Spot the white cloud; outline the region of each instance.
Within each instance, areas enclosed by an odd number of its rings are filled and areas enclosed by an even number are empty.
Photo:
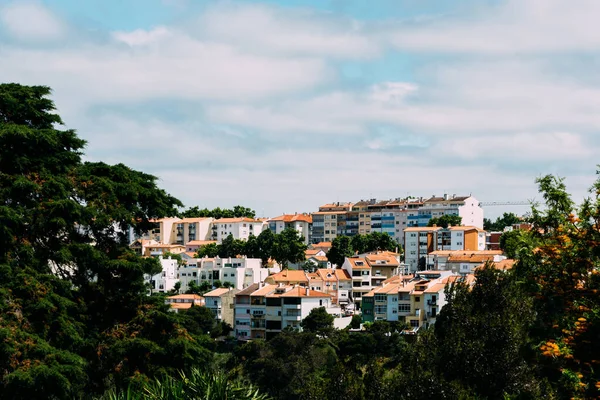
[[[42,5],[34,2],[14,2],[0,8],[0,18],[1,26],[6,30],[8,34],[20,40],[31,41],[39,41],[44,42],[57,40],[62,38],[66,33],[67,29],[63,22],[55,15]]]
[[[427,21],[420,25],[407,25],[399,29],[393,29],[394,33],[390,38],[390,43],[399,48],[420,52],[495,54],[510,56],[518,54],[567,52],[571,53],[575,51],[596,52],[600,44],[600,32],[597,28],[597,17],[600,13],[600,2],[593,0],[579,0],[575,2],[560,0],[507,0],[494,7],[483,8],[478,15],[462,15],[452,18],[442,17]]]
[[[315,55],[353,59],[371,58],[379,54],[382,49],[380,43],[374,38],[369,37],[364,28],[364,24],[354,20],[308,10],[289,10],[254,4],[250,5],[241,3],[225,3],[211,8],[199,19],[195,29],[213,39],[235,44],[257,52],[274,52],[278,54],[307,55]]]

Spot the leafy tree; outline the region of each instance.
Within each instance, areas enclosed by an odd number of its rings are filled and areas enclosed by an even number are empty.
[[[522,222],[522,219],[513,213],[508,213],[504,212],[502,216],[497,218],[495,222],[492,222],[490,219],[484,218],[484,229],[487,231],[499,231],[499,232],[503,231],[505,227],[509,227],[515,224],[518,224]]]
[[[170,294],[179,294],[181,287],[181,282],[179,281],[177,281],[174,285],[173,289],[170,292]]]
[[[178,214],[183,218],[192,218],[211,217],[216,219],[225,218],[241,218],[239,217],[255,218],[256,212],[249,208],[237,205],[232,209],[226,209],[216,208],[212,210],[206,209],[208,208],[201,209],[197,206],[194,206]]]
[[[222,258],[234,258],[244,253],[244,241],[239,239],[235,239],[231,233],[224,239],[223,239],[221,243],[218,247],[218,256]]]
[[[213,287],[216,288],[221,288],[223,285],[221,281],[219,280],[214,280],[212,284]]]
[[[180,202],[156,186],[156,177],[119,165],[81,161],[85,142],[72,130],[60,130],[62,122],[48,96],[51,89],[41,86],[28,87],[15,84],[1,84],[0,89],[0,339],[0,398],[79,398],[86,394],[103,392],[108,381],[124,387],[134,375],[143,378],[190,367],[192,360],[209,361],[210,355],[198,339],[180,327],[177,315],[169,312],[162,299],[147,296],[143,276],[160,271],[158,260],[141,258],[129,249],[127,241],[130,226],[137,233],[150,230],[153,219],[176,214]]]
[[[234,284],[230,282],[224,282],[222,286],[222,287],[227,288],[234,288]]]
[[[366,240],[367,246],[364,252],[379,251],[395,251],[401,247],[390,235],[386,233],[376,232],[372,232],[366,235]],[[362,254],[363,252],[358,251]]]
[[[259,248],[259,252],[258,254],[262,261],[264,267],[268,264],[268,261],[271,257],[275,244],[275,235],[270,229],[266,229],[261,232],[257,238]]]
[[[454,226],[460,226],[462,223],[462,218],[457,215],[446,215],[446,214],[439,217],[434,217],[429,220],[428,225],[430,227],[435,225],[439,227],[446,228],[451,225]]]
[[[518,258],[519,252],[524,246],[524,243],[529,239],[529,235],[520,230],[505,231],[500,237],[499,245],[501,250],[503,251],[508,258],[514,259]]]
[[[177,260],[177,264],[180,266],[182,266],[186,264],[181,255],[169,252],[166,252],[162,255],[163,259],[167,259],[171,258],[172,259]]]
[[[352,329],[359,329],[361,325],[362,321],[362,319],[361,315],[357,314],[356,314],[352,316],[351,322],[349,326]]]
[[[319,307],[311,310],[308,316],[302,320],[301,325],[303,329],[307,332],[312,332],[321,334],[326,335],[332,331],[333,327],[334,317],[328,313],[324,307]]]
[[[275,235],[275,239],[273,244],[272,253],[273,258],[285,269],[289,263],[296,263],[305,260],[305,253],[308,246],[304,243],[304,239],[294,228],[287,228],[279,234]]]
[[[332,242],[332,246],[327,254],[328,261],[337,266],[340,267],[342,266],[346,257],[350,257],[355,254],[351,244],[351,239],[347,236],[337,236]]]
[[[204,257],[212,258],[216,257],[219,253],[220,249],[220,246],[215,243],[210,243],[199,247],[195,255],[195,257],[200,258],[206,258]]]

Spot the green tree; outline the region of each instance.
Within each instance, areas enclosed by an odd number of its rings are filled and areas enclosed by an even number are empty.
[[[186,264],[186,262],[185,262],[180,254],[177,254],[169,252],[166,252],[162,254],[163,259],[169,259],[169,258],[177,260],[178,267],[179,266],[187,265]]]
[[[352,316],[351,322],[349,326],[352,329],[359,329],[361,325],[362,321],[362,319],[361,315],[357,314],[356,314]]]
[[[294,228],[287,228],[275,237],[272,250],[272,257],[280,264],[282,268],[287,268],[288,263],[296,263],[305,260],[305,257],[307,246],[304,242],[304,238]]]
[[[394,251],[399,250],[400,246],[390,235],[386,233],[376,232],[372,232],[366,235],[365,234],[367,245],[366,252],[377,251]]]
[[[508,258],[514,259],[518,258],[520,249],[524,248],[524,244],[527,240],[529,236],[526,232],[519,230],[505,231],[500,237],[499,245],[501,250],[503,251]]]
[[[223,239],[221,243],[218,247],[218,256],[222,258],[234,258],[239,255],[244,254],[244,241],[239,239],[235,239],[231,233],[224,239]]]
[[[454,226],[460,226],[462,223],[462,218],[457,215],[443,215],[440,217],[434,217],[429,220],[428,225],[430,227],[435,225],[439,227],[446,228],[451,225]]]
[[[302,320],[301,325],[303,329],[307,332],[311,332],[326,335],[332,331],[333,327],[334,317],[328,313],[324,307],[320,307],[312,309],[307,317]]]
[[[327,254],[328,261],[337,266],[340,267],[342,266],[346,257],[350,257],[354,255],[354,251],[351,244],[351,238],[347,236],[337,236],[332,242],[332,246]]]
[[[263,266],[267,265],[270,258],[271,258],[272,254],[275,244],[275,235],[270,229],[266,229],[261,232],[257,238],[259,249],[259,257],[261,258]]]
[[[256,212],[249,208],[238,205],[231,209],[225,209],[217,208],[210,210],[206,208],[202,209],[201,210],[198,206],[194,206],[184,211],[179,213],[180,217],[185,218],[194,218],[211,217],[216,219],[223,218],[234,218],[232,217],[241,218],[239,217],[255,218]]]
[[[515,224],[519,224],[523,221],[520,217],[513,213],[508,213],[504,212],[502,216],[497,218],[494,222],[484,217],[484,229],[487,231],[495,231],[502,232],[505,227],[509,227]]]
[[[220,249],[220,246],[215,243],[208,243],[208,244],[201,246],[200,246],[195,255],[195,257],[200,258],[206,258],[204,257],[212,258],[216,257],[219,253]]]
[[[175,215],[181,203],[156,186],[156,177],[133,170],[121,164],[109,165],[99,162],[82,162],[84,143],[73,130],[61,130],[62,120],[53,111],[49,88],[40,86],[27,87],[16,84],[1,84],[0,92],[0,398],[75,398],[104,391],[107,381],[124,387],[134,375],[145,377],[189,367],[193,360],[209,361],[210,355],[199,341],[179,326],[177,315],[170,313],[162,298],[146,296],[144,274],[156,274],[160,269],[158,260],[140,258],[128,248],[128,234],[130,226],[138,234],[152,228],[152,219]]]

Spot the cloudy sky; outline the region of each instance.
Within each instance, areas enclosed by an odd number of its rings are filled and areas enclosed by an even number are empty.
[[[87,159],[124,164],[159,176],[160,185],[189,205],[229,207],[241,203],[266,216],[313,210],[325,202],[452,193],[472,194],[482,201],[514,201],[538,198],[534,179],[547,172],[566,177],[571,192],[581,199],[594,179],[600,151],[600,29],[595,28],[600,9],[598,0],[275,0],[253,1],[151,0],[52,0],[28,2],[0,0],[0,81],[49,85],[65,123],[88,141]],[[493,217],[501,211],[523,212],[526,208],[489,207],[485,215]]]

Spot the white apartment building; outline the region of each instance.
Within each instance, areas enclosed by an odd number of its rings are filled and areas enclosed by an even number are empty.
[[[411,227],[404,229],[405,255],[405,264],[407,264],[410,272],[416,272],[419,268],[419,261],[430,253],[436,250],[436,243],[437,239],[436,232],[443,228],[437,227]]]
[[[231,284],[236,289],[241,290],[255,283],[263,282],[270,272],[267,268],[262,268],[262,263],[261,259],[249,258],[231,258],[223,259],[216,257],[214,258],[205,258],[188,260],[186,266],[179,268],[179,277],[181,284],[181,290],[185,292],[188,288],[191,281],[193,281],[198,285],[203,282],[208,282],[212,285],[215,281],[219,281],[223,284],[227,282]]]
[[[150,286],[150,293],[159,292],[164,293],[174,289],[175,283],[178,282],[178,265],[177,260],[169,258],[167,260],[160,257],[159,260],[163,270],[159,273],[154,275],[144,274],[144,282]]]
[[[278,234],[282,233],[286,228],[291,228],[297,231],[304,239],[304,243],[308,245],[310,242],[312,226],[312,216],[307,214],[286,214],[267,220],[268,227],[273,233]]]
[[[258,236],[266,225],[266,221],[243,217],[241,218],[223,218],[212,221],[210,240],[215,240],[220,243],[231,234],[235,240],[236,239],[247,240],[250,235]]]
[[[265,338],[269,339],[288,327],[299,330],[301,329],[301,322],[315,308],[324,307],[330,312],[339,312],[339,309],[331,307],[331,295],[304,287],[288,285],[268,285],[260,285],[252,286],[236,294],[235,317],[235,336],[240,340],[246,340],[250,338]]]
[[[369,292],[372,288],[372,281],[371,268],[364,258],[356,257],[349,257],[351,258],[346,258],[341,268],[344,270],[352,277],[352,288],[351,297],[355,305],[356,309],[360,308],[363,295]]]
[[[479,201],[472,196],[462,196],[458,197],[454,195],[450,196],[445,194],[441,197],[433,196],[423,202],[423,204],[419,209],[419,218],[418,222],[419,226],[426,226],[431,218],[438,218],[444,215],[457,215],[462,218],[461,225],[470,226],[474,226],[483,230],[483,223],[484,213],[482,208],[479,204]]]

